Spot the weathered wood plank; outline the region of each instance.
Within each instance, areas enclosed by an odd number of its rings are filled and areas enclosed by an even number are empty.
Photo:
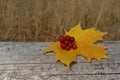
[[[15,70],[13,71],[18,70],[32,70],[30,69],[34,70],[38,70],[40,72],[47,72],[47,73],[56,71],[57,72],[61,72],[61,71],[64,73],[59,73],[60,74],[91,74],[91,75],[99,73],[106,74],[110,74],[108,73],[113,74],[120,73],[120,69],[119,65],[120,67],[120,62],[116,63],[112,63],[108,62],[110,63],[90,63],[92,64],[86,63],[78,63],[73,65],[71,69],[73,70],[71,71],[71,70],[66,68],[64,65],[56,63],[52,64],[51,63],[43,64],[39,64],[33,63],[29,64],[25,63],[27,64],[14,64],[0,65],[0,71],[11,71]],[[52,73],[54,74],[52,75],[59,74],[57,73]],[[70,71],[71,73],[67,73]]]
[[[28,43],[14,42],[0,42],[0,80],[11,80],[9,79],[16,80],[56,80],[96,80],[119,80],[120,78],[120,42],[118,41],[114,42],[107,42],[99,43],[99,45],[103,45],[108,46],[107,52],[108,52],[109,59],[104,59],[100,62],[98,62],[95,60],[93,60],[91,64],[89,63],[87,63],[86,59],[82,57],[77,57],[78,63],[75,64],[69,69],[62,64],[58,63],[54,60],[54,54],[43,54],[43,51],[46,46],[50,44],[51,43],[42,43],[36,42],[31,43],[27,42]]]
[[[70,75],[67,74],[63,75],[45,75],[48,73],[44,72],[41,74],[40,75],[39,71],[32,71],[26,70],[24,71],[8,71],[1,76],[0,79],[1,80],[119,80],[120,79],[120,75],[113,74],[107,75],[102,75],[104,74],[98,75],[78,75],[80,74]]]
[[[24,43],[26,44],[22,43],[9,43],[11,44],[7,43],[1,43],[0,50],[0,64],[7,63],[35,63],[33,62],[38,63],[49,63],[50,61],[50,63],[54,62],[52,63],[57,62],[54,59],[54,55],[48,54],[43,55],[43,51],[46,45],[50,44],[49,43],[43,44],[45,43]],[[108,55],[110,58],[106,60],[102,60],[105,61],[118,61],[120,60],[119,55],[120,57],[119,51],[120,53],[119,44],[115,43],[113,44],[116,46],[114,46],[108,43],[111,43],[109,42],[104,44],[104,45],[108,46],[107,53],[108,51]],[[82,57],[76,59],[78,59],[78,62],[88,62]]]

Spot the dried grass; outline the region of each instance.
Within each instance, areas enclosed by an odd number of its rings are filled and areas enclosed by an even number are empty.
[[[92,26],[95,26],[95,28],[103,31],[107,31],[109,33],[105,36],[105,40],[120,40],[120,0],[0,0],[0,40],[3,41],[52,41],[58,36],[62,34],[63,34],[63,29],[69,29],[73,26],[79,22],[83,23],[82,24],[82,28],[85,29]]]

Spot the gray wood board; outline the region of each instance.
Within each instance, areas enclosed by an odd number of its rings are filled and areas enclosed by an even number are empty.
[[[108,41],[104,42],[95,44],[98,45],[103,45],[108,47],[107,51],[109,58],[110,59],[102,59],[101,63],[93,59],[92,63],[88,63],[86,59],[84,57],[78,56],[77,59],[77,63],[73,64],[70,70],[69,68],[68,68],[59,62],[56,62],[54,58],[55,54],[53,53],[47,54],[43,54],[44,48],[50,44],[50,42],[0,42],[0,80],[120,80],[120,41]]]

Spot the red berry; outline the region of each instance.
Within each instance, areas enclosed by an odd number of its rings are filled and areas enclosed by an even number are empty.
[[[70,43],[68,45],[71,49],[73,45],[74,44]]]
[[[77,49],[77,45],[75,44],[73,44],[72,48],[75,49]]]
[[[75,40],[75,38],[74,37],[70,37],[70,42],[74,42]]]
[[[72,48],[75,49],[77,49],[77,45],[73,43],[75,40],[75,38],[73,37],[71,37],[68,35],[64,36],[60,36],[59,38],[60,44],[61,42],[60,46],[62,49],[69,50]]]
[[[66,50],[69,50],[72,49],[68,46],[67,45]]]
[[[63,43],[65,42],[65,37],[64,36],[60,36],[59,39],[60,42]]]
[[[66,49],[67,45],[64,43],[62,43],[61,46],[62,49]]]
[[[70,36],[68,35],[66,35],[65,38],[68,42],[70,40]]]
[[[70,42],[66,40],[65,43],[67,46]]]

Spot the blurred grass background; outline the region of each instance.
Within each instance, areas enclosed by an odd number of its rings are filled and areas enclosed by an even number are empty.
[[[0,0],[0,41],[55,41],[53,40],[57,37],[56,36],[62,35],[63,29],[67,29],[68,30],[75,25],[80,22],[81,22],[83,30],[84,29],[85,29],[92,26],[102,31],[106,31],[109,33],[104,37],[106,41],[107,40],[120,40],[120,0]]]

